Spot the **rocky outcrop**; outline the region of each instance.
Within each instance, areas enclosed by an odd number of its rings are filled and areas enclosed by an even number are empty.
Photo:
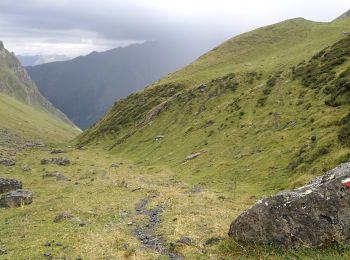
[[[21,206],[25,205],[30,204],[32,203],[33,193],[29,191],[25,191],[20,189],[13,191],[11,191],[0,196],[0,208],[20,207]]]
[[[43,165],[50,164],[55,164],[63,166],[66,166],[70,164],[70,160],[66,158],[45,158],[41,160],[41,164]]]
[[[0,208],[3,208],[18,207],[32,203],[33,193],[29,191],[26,191],[22,190],[22,182],[21,182],[17,180],[10,179],[0,178]]]
[[[295,248],[303,246],[310,247],[315,247],[324,245],[333,242],[339,242],[346,243],[350,242],[350,163],[345,163],[328,172],[323,176],[317,178],[307,185],[292,191],[285,191],[271,197],[263,199],[240,215],[231,225],[228,235],[239,241],[249,241],[273,245],[290,248]]]
[[[14,190],[21,189],[22,187],[22,183],[20,181],[11,179],[0,178],[0,194],[8,192]]]

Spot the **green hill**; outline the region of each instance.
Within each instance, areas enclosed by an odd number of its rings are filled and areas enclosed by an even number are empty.
[[[239,244],[227,237],[228,227],[235,217],[262,197],[284,189],[298,186],[350,157],[349,83],[350,79],[350,37],[345,33],[350,24],[350,18],[343,18],[331,23],[319,23],[296,19],[263,28],[235,37],[205,55],[187,67],[164,78],[143,90],[118,101],[102,120],[76,138],[78,149],[66,147],[65,157],[71,160],[70,166],[41,165],[41,159],[51,156],[49,150],[30,148],[14,154],[17,164],[13,167],[0,166],[5,176],[21,180],[27,189],[35,193],[33,204],[19,208],[1,209],[0,226],[4,236],[0,239],[0,246],[8,250],[6,257],[11,259],[51,257],[55,258],[110,259],[155,259],[182,256],[186,259],[349,259],[350,249],[348,245],[332,245],[316,249],[284,250],[266,246]],[[28,165],[31,169],[30,175],[24,174],[21,165]]]
[[[0,44],[0,130],[9,131],[14,134],[28,140],[34,140],[48,142],[57,142],[68,141],[81,132],[64,114],[53,106],[46,98],[42,96],[38,89],[31,79],[26,71],[21,65],[13,53],[11,53],[5,49],[1,41]]]
[[[233,38],[203,56],[187,67],[116,103],[109,113],[99,122],[80,136],[78,141],[81,145],[95,143],[110,149],[115,153],[134,158],[143,163],[155,163],[177,168],[186,177],[209,183],[227,183],[228,187],[236,179],[243,183],[255,184],[256,178],[265,182],[264,191],[269,192],[301,184],[312,177],[333,166],[347,156],[349,150],[337,141],[338,121],[346,115],[348,110],[347,104],[335,107],[324,104],[330,94],[323,90],[323,85],[312,88],[303,86],[301,80],[293,74],[297,65],[301,66],[318,52],[342,39],[349,39],[343,33],[350,24],[350,18],[341,19],[331,23],[317,23],[298,18],[255,30]],[[201,156],[186,164],[182,163],[186,156],[196,152],[202,152]],[[348,67],[347,60],[335,68],[335,75]],[[157,135],[165,136],[159,141],[154,141]]]
[[[0,130],[6,130],[11,132],[12,136],[16,136],[21,137],[21,139],[39,142],[45,142],[56,143],[68,141],[74,138],[78,134],[80,133],[79,129],[75,128],[55,117],[45,111],[38,110],[23,103],[11,97],[0,93]]]
[[[14,54],[6,50],[2,42],[0,40],[0,93],[8,95],[36,109],[48,112],[53,116],[58,118],[75,128],[75,126],[67,117],[67,116],[57,109],[43,96],[42,96],[34,82],[31,79],[26,70],[22,67],[20,63]]]

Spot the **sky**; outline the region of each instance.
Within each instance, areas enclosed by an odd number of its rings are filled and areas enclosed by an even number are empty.
[[[302,17],[310,20],[328,22],[350,9],[349,0],[216,0],[209,1],[202,0],[87,0],[0,0],[0,38],[9,50],[21,55],[41,55],[58,54],[72,57],[89,53],[93,51],[101,51],[138,42],[162,40],[193,42],[207,46],[212,47],[233,36],[249,30],[291,18]]]

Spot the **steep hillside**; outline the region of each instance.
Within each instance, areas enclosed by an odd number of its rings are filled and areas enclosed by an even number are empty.
[[[341,48],[346,48],[350,38],[343,34],[350,24],[350,19],[346,18],[332,23],[318,23],[300,19],[289,20],[278,24],[262,28],[233,38],[205,55],[189,66],[164,78],[146,89],[117,102],[111,110],[103,119],[81,135],[78,141],[80,145],[91,144],[99,144],[116,153],[131,157],[143,164],[159,164],[176,169],[182,177],[209,185],[222,185],[229,189],[234,182],[239,182],[242,187],[248,185],[260,187],[262,182],[264,194],[281,189],[302,184],[313,176],[348,158],[349,150],[339,136],[339,123],[348,113],[349,108],[346,102],[347,94],[338,96],[338,74],[348,67],[347,50],[335,53],[331,64],[326,63],[312,80],[328,78],[315,87],[306,86],[304,77],[309,77],[310,71],[314,70],[311,57],[323,50],[317,57]],[[193,153],[201,153],[198,157],[183,164],[185,157]],[[340,40],[337,44],[327,49],[326,47]],[[310,64],[304,65],[311,58]],[[327,62],[321,59],[320,64]]]
[[[255,244],[238,243],[227,236],[230,224],[244,210],[265,196],[285,188],[299,186],[342,161],[348,160],[350,156],[349,84],[350,80],[350,36],[342,33],[350,26],[350,20],[342,19],[333,23],[322,24],[296,19],[254,31],[234,38],[208,53],[189,66],[159,81],[145,89],[118,101],[103,119],[77,138],[77,147],[65,146],[63,157],[72,162],[67,165],[41,164],[42,158],[52,158],[51,150],[34,147],[7,151],[4,155],[16,161],[16,166],[0,166],[4,177],[22,181],[26,189],[34,192],[33,203],[19,208],[0,209],[0,250],[9,259],[40,259],[44,257],[56,259],[257,259],[350,259],[350,246],[345,244],[330,244],[321,248],[305,248],[290,250]],[[328,217],[326,222],[332,227],[334,221]],[[25,174],[23,167],[29,168],[30,174]]]
[[[34,82],[32,81],[27,72],[21,65],[13,53],[11,53],[5,49],[3,44],[0,40],[0,92],[10,96],[36,109],[40,110],[45,111],[67,123],[74,127],[74,124],[60,111],[53,106],[46,98],[42,96]]]
[[[148,42],[141,44],[135,44],[127,47],[114,49],[100,53],[94,52],[86,56],[79,57],[69,61],[61,62],[56,62],[27,68],[30,75],[37,84],[41,92],[57,107],[65,113],[81,128],[86,128],[90,126],[104,115],[106,111],[110,108],[115,100],[125,96],[151,83],[170,72],[187,64],[194,59],[203,51],[201,48],[194,49],[185,43],[157,42]]]
[[[53,116],[45,111],[36,109],[6,95],[0,93],[0,149],[2,145],[7,146],[19,141],[22,145],[27,142],[52,143],[66,142],[72,139],[81,132],[78,129],[64,122],[58,118]]]

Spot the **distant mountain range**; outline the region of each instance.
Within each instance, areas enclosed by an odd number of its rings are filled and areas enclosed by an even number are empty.
[[[48,63],[50,62],[61,61],[69,60],[70,58],[70,57],[63,55],[36,55],[32,56],[22,55],[16,55],[16,56],[23,66],[33,66]]]
[[[98,120],[113,104],[116,100],[144,87],[172,71],[176,70],[192,61],[205,50],[202,48],[196,48],[180,41],[175,43],[171,42],[146,42],[142,44],[135,44],[125,47],[116,48],[103,52],[93,52],[86,56],[81,56],[68,61],[49,63],[31,67],[27,67],[29,73],[38,86],[41,92],[57,107],[69,116],[77,125],[83,129],[88,127]]]

